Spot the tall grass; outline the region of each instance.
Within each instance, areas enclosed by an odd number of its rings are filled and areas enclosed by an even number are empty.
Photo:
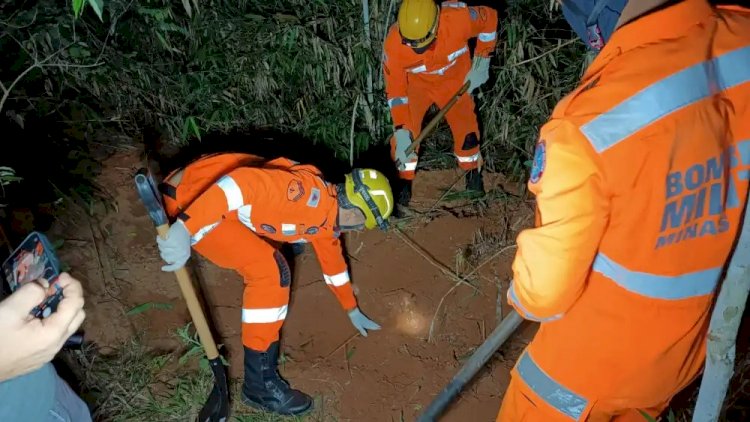
[[[155,126],[174,144],[199,141],[206,132],[224,133],[245,128],[264,128],[298,133],[316,143],[322,143],[341,161],[349,159],[351,134],[355,156],[386,142],[392,128],[383,90],[381,58],[383,38],[397,11],[399,2],[392,0],[370,0],[370,43],[365,42],[361,3],[351,0],[274,0],[214,1],[205,4],[191,3],[189,14],[183,3],[164,0],[108,0],[103,23],[91,13],[74,22],[67,9],[48,0],[30,3],[3,0],[3,16],[11,25],[4,27],[0,45],[6,56],[17,58],[13,65],[0,71],[6,81],[37,60],[59,52],[50,65],[28,75],[7,105],[21,116],[46,112],[82,125],[85,132],[103,126],[118,132],[137,136],[144,128]],[[549,115],[556,101],[574,85],[582,67],[582,44],[574,41],[561,13],[541,0],[519,0],[500,8],[499,37],[490,80],[483,88],[478,102],[486,157],[490,169],[523,175],[539,127]],[[445,124],[432,140],[439,155],[451,151]],[[374,92],[368,92],[368,72],[373,69]],[[451,164],[444,156],[439,165]]]
[[[94,420],[105,422],[136,421],[181,421],[194,420],[208,397],[214,382],[211,370],[200,362],[204,358],[202,348],[195,338],[195,331],[188,325],[176,330],[175,335],[183,346],[172,352],[157,352],[146,347],[139,337],[131,339],[112,352],[105,354],[89,345],[80,350],[68,352],[71,356],[70,362],[81,375],[81,395],[91,405]],[[240,398],[241,380],[231,379],[230,383],[231,415],[233,421],[257,422],[296,421],[301,419],[280,416],[255,410],[242,404]],[[316,397],[316,408],[305,420],[331,420],[329,409],[321,404],[322,397]]]

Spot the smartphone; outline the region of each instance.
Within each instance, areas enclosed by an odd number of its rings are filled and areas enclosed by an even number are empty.
[[[30,282],[36,282],[47,289],[47,296],[44,301],[31,310],[31,314],[38,318],[46,318],[54,311],[61,300],[63,291],[57,282],[60,274],[60,264],[53,247],[45,235],[36,231],[29,234],[26,238],[5,261],[2,266],[3,272],[11,292],[15,291],[21,286]]]

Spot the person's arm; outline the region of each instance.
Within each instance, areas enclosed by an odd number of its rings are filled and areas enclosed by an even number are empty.
[[[518,250],[512,266],[514,278],[508,291],[508,300],[524,318],[537,321],[548,321],[560,318],[575,302],[582,292],[608,220],[609,202],[597,156],[588,143],[575,127],[565,122],[555,121],[543,127],[541,138],[537,145],[530,179],[528,185],[537,202],[537,227],[522,231],[517,240]]]
[[[498,14],[496,10],[490,7],[484,6],[474,6],[469,8],[469,38],[477,38],[477,41],[474,54],[475,56],[488,57],[494,51],[497,39]]]
[[[385,90],[388,104],[393,122],[394,128],[406,127],[410,120],[409,103],[409,99],[407,95],[407,73],[397,51],[400,46],[398,28],[394,25],[389,32],[387,36],[384,49],[383,66]]]
[[[322,270],[324,278],[326,284],[333,293],[345,311],[350,311],[357,307],[357,303],[351,283],[348,268],[344,258],[342,245],[339,238],[322,238],[313,240],[311,243],[314,249]]]
[[[63,298],[59,303],[56,311],[46,318],[38,319],[30,315],[31,310],[45,299],[46,293],[43,287],[35,283],[26,283],[0,303],[0,381],[11,379],[34,371],[51,361],[62,348],[68,338],[78,330],[85,318],[83,291],[80,282],[66,273],[61,273],[58,282],[63,289]]]

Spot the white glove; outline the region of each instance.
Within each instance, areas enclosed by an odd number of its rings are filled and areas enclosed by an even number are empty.
[[[483,84],[489,79],[489,70],[490,58],[486,57],[475,56],[472,62],[472,66],[464,81],[470,81],[470,85],[468,92],[470,93]]]
[[[381,327],[376,323],[365,316],[357,307],[348,313],[350,319],[355,328],[359,331],[362,336],[367,337],[367,330],[379,330]]]
[[[417,157],[416,153],[412,152],[408,157],[405,152],[412,142],[411,133],[406,129],[401,128],[394,133],[395,141],[396,139],[395,158],[398,163],[398,169],[402,172],[405,168],[405,164],[416,159]]]
[[[175,271],[183,266],[189,258],[191,253],[191,236],[184,224],[181,220],[177,220],[169,229],[166,239],[162,239],[159,235],[156,239],[161,257],[168,265],[162,266],[162,270],[168,272]]]

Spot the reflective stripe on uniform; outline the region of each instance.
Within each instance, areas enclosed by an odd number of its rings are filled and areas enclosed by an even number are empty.
[[[332,285],[336,287],[339,287],[344,285],[350,281],[349,271],[345,271],[334,275],[324,275],[324,279],[327,284]]]
[[[677,300],[706,295],[713,293],[722,273],[722,266],[680,275],[668,276],[630,270],[624,267],[600,252],[594,261],[593,270],[607,277],[628,291],[652,298]]]
[[[724,54],[716,58],[688,67],[649,86],[625,100],[610,110],[599,115],[589,122],[581,126],[580,130],[589,140],[595,150],[600,153],[612,147],[652,123],[674,112],[715,94],[717,90],[724,90],[750,81],[750,47],[745,47]]]
[[[254,232],[257,232],[256,228],[252,222],[252,205],[248,204],[243,206],[238,209],[238,218],[240,222],[249,228]]]
[[[271,323],[284,320],[287,314],[288,305],[275,308],[258,308],[254,309],[242,308],[242,323]]]
[[[427,72],[425,73],[432,75],[440,75],[440,76],[444,75],[446,71],[456,63],[454,60],[453,62],[451,62],[447,65],[443,67],[433,71]]]
[[[574,420],[579,421],[588,404],[588,400],[572,391],[559,383],[546,374],[533,360],[526,350],[519,359],[516,369],[520,377],[529,388],[548,404],[560,412]]]
[[[451,53],[447,56],[449,63],[445,66],[436,70],[427,72],[425,73],[432,75],[444,75],[447,70],[455,65],[457,61],[455,60],[459,57],[468,52],[468,46],[461,47],[462,48]]]
[[[456,156],[459,162],[464,163],[471,162],[475,162],[479,160],[481,156],[480,152],[477,153],[469,156]]]
[[[466,7],[466,3],[462,2],[452,2],[446,1],[441,4],[443,6],[441,7],[458,8],[462,8]]]
[[[221,188],[225,195],[227,201],[228,211],[235,211],[243,205],[243,198],[242,191],[232,177],[226,175],[217,180],[217,185]]]
[[[417,167],[417,162],[408,162],[403,164],[404,168],[404,169],[400,171],[415,171]]]
[[[193,235],[191,237],[191,246],[193,246],[202,240],[202,238],[215,228],[220,223],[214,223],[209,225],[208,225],[201,228]]]
[[[557,320],[561,318],[563,314],[557,314],[547,318],[541,318],[537,317],[531,313],[522,305],[515,292],[514,283],[512,280],[508,290],[507,295],[510,300],[521,312],[523,318],[539,322],[547,322]]]
[[[468,46],[463,46],[463,47],[453,52],[448,55],[448,61],[452,62],[456,60],[459,57],[468,52]]]
[[[392,98],[388,100],[388,104],[389,108],[393,108],[393,107],[401,105],[408,104],[408,97],[404,96],[402,97],[398,97]]]
[[[413,73],[421,73],[426,71],[426,65],[419,65],[421,66],[414,67],[407,70],[408,72]]]
[[[469,51],[467,46],[463,46],[463,47],[449,54],[448,54],[447,58],[449,62],[448,64],[436,70],[430,71],[428,73],[426,65],[422,65],[408,69],[406,70],[411,73],[426,73],[432,75],[442,75],[450,68],[456,64],[456,59],[461,56],[465,54]],[[393,107],[390,102],[393,100],[389,100],[389,106]]]
[[[485,33],[479,33],[478,36],[478,40],[484,42],[490,42],[496,39],[496,32],[487,32]]]

